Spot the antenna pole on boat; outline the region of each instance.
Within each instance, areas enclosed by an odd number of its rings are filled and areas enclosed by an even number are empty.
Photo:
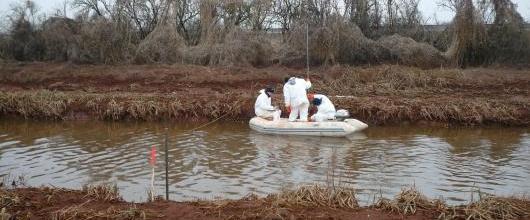
[[[166,200],[169,200],[169,194],[168,177],[168,165],[169,167],[168,158],[168,129],[166,126],[165,131],[165,186],[166,196]]]
[[[309,79],[309,51],[308,47],[309,43],[308,24],[309,19],[308,18],[308,4],[306,1],[306,17],[305,21],[306,25],[306,59],[306,78]]]

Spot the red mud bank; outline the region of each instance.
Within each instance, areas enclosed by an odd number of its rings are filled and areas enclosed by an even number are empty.
[[[181,219],[185,220],[202,219],[313,219],[402,219],[400,215],[387,213],[379,210],[366,208],[354,210],[342,209],[306,207],[293,207],[287,208],[275,207],[269,202],[263,199],[246,198],[241,200],[209,202],[205,201],[189,202],[179,202],[159,200],[153,202],[139,203],[130,203],[118,200],[107,200],[91,197],[80,191],[46,188],[39,189],[35,188],[23,188],[9,191],[5,193],[18,196],[18,204],[9,205],[6,211],[10,217],[17,219],[134,219]],[[411,219],[431,219],[432,215],[424,213],[412,217]]]
[[[277,91],[281,92],[281,82],[286,75],[304,75],[303,70],[280,67],[255,68],[247,67],[209,67],[189,65],[152,65],[98,66],[57,63],[0,63],[0,117],[14,116],[35,119],[67,120],[72,119],[133,120],[209,120],[219,118],[226,120],[247,120],[253,116],[253,103],[258,90],[268,84],[276,85]],[[455,125],[491,125],[530,126],[530,70],[502,69],[436,69],[428,70],[399,66],[382,65],[373,67],[349,67],[345,66],[323,67],[312,71],[311,76],[313,83],[312,92],[327,94],[338,108],[348,109],[353,116],[370,124],[390,124],[409,123]],[[276,104],[281,106],[282,97],[279,92],[273,99]]]
[[[292,191],[286,191],[261,198],[251,195],[238,200],[226,200],[183,202],[156,200],[152,202],[136,203],[125,202],[118,196],[117,192],[106,186],[95,186],[85,187],[81,190],[73,190],[58,188],[30,188],[0,189],[1,203],[2,210],[0,214],[0,218],[5,219],[467,219],[471,220],[480,219],[530,219],[530,201],[525,199],[497,197],[486,195],[481,196],[479,200],[466,205],[448,206],[442,201],[428,199],[413,188],[404,190],[393,199],[380,199],[375,204],[364,207],[358,207],[353,189],[339,188],[333,190],[315,185],[303,187]]]

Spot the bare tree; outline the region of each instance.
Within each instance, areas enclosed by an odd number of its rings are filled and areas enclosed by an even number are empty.
[[[248,19],[249,15],[249,5],[247,1],[241,0],[222,0],[219,6],[219,16],[222,21],[223,25],[228,28],[235,26],[239,26]]]
[[[212,29],[215,24],[216,24],[218,15],[217,7],[218,5],[216,1],[212,0],[200,0],[199,6],[200,26],[200,33],[199,37],[200,41],[198,42],[205,42],[210,38],[210,34],[213,30]]]
[[[395,0],[387,0],[386,3],[386,9],[387,15],[386,22],[388,27],[388,31],[391,33],[394,33],[395,31],[395,26],[396,20],[395,15],[396,13]]]
[[[497,24],[501,25],[507,23],[515,23],[520,24],[524,23],[524,20],[520,14],[516,11],[515,4],[510,1],[512,0],[491,0],[494,8],[495,14],[495,18],[494,23]]]
[[[253,0],[250,2],[249,9],[249,17],[248,21],[250,29],[253,30],[261,30],[268,29],[267,25],[270,25],[272,17],[272,10],[274,5],[274,1],[272,0]]]
[[[145,38],[154,28],[158,23],[162,13],[163,7],[163,0],[121,0],[124,6],[125,12],[135,25],[138,30],[140,38],[141,39]]]
[[[402,25],[406,27],[407,28],[412,28],[416,27],[420,25],[422,21],[421,14],[418,7],[419,3],[419,0],[401,0],[401,7],[399,7],[400,20],[401,20]]]
[[[275,22],[279,23],[283,37],[290,31],[295,20],[299,19],[301,15],[302,1],[300,0],[275,0],[275,3],[273,11],[273,15]]]
[[[473,64],[479,64],[483,60],[485,41],[485,29],[482,21],[478,21],[475,13],[475,9],[472,0],[450,0],[446,2],[446,7],[452,7],[457,11],[453,22],[454,28],[453,38],[451,44],[446,53],[446,55],[456,66],[465,66]]]
[[[372,36],[372,35],[379,30],[374,30],[374,28],[380,28],[382,20],[382,15],[379,0],[344,0],[345,10],[345,16],[351,23],[355,24],[360,27],[363,32],[368,36]]]
[[[86,14],[90,14],[92,11],[98,16],[104,16],[104,12],[102,8],[101,7],[100,0],[73,0],[72,3],[73,7],[76,7],[81,9],[82,11],[88,13]]]
[[[176,19],[177,29],[180,35],[184,38],[188,45],[195,45],[199,42],[200,32],[199,12],[200,12],[199,8],[200,2],[192,0],[174,0],[174,8],[173,8],[175,15]]]

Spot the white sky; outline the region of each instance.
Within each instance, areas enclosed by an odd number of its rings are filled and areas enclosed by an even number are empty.
[[[420,0],[420,9],[425,19],[428,19],[428,23],[434,23],[435,19],[440,22],[447,22],[451,20],[453,16],[453,14],[450,10],[440,7],[435,3],[439,0]],[[37,4],[40,9],[48,14],[53,14],[56,9],[63,9],[62,3],[66,0],[34,0]],[[527,22],[530,22],[530,0],[511,0],[518,5],[518,10],[520,14],[524,17]],[[25,0],[0,0],[0,15],[4,16],[6,12],[10,9],[9,5],[14,2],[22,2]]]

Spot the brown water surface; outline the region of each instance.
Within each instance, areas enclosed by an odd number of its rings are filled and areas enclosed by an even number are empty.
[[[1,177],[24,175],[30,186],[51,185],[59,187],[79,188],[85,184],[110,182],[116,183],[126,200],[143,201],[150,184],[151,170],[149,163],[149,152],[152,145],[158,147],[158,160],[155,170],[157,194],[163,195],[164,191],[164,157],[163,146],[166,126],[169,139],[169,170],[170,198],[176,200],[227,198],[239,198],[251,192],[262,195],[279,191],[281,188],[316,182],[348,185],[357,188],[361,200],[366,203],[376,195],[395,196],[403,186],[413,185],[432,198],[442,196],[453,204],[469,200],[472,191],[479,187],[482,191],[501,195],[530,194],[530,130],[526,128],[452,128],[408,127],[373,127],[360,134],[345,138],[294,137],[263,135],[250,130],[246,123],[224,122],[193,132],[184,132],[198,125],[187,123],[179,124],[136,122],[104,122],[96,121],[42,122],[1,119],[0,124],[0,173]]]

